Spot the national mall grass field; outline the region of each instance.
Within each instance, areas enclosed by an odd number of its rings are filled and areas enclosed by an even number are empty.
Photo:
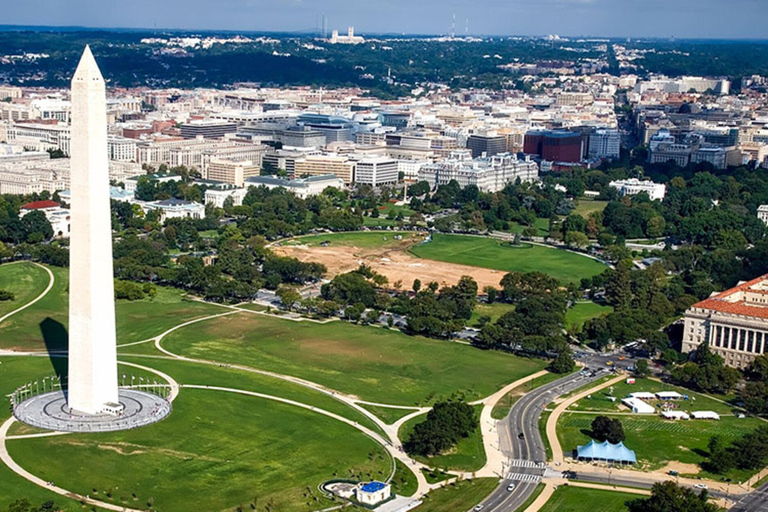
[[[434,234],[431,241],[414,246],[410,252],[421,258],[505,271],[530,272],[537,271],[545,273],[565,283],[578,283],[583,277],[591,277],[604,271],[608,268],[599,262],[585,256],[564,250],[524,243],[517,247],[495,239],[477,236]]]
[[[194,358],[241,364],[303,378],[372,402],[400,405],[421,405],[448,398],[457,392],[471,401],[487,396],[507,384],[544,368],[546,361],[522,358],[496,351],[485,351],[457,343],[411,336],[377,327],[362,327],[339,321],[322,324],[285,320],[255,313],[244,312],[196,324],[176,330],[163,340],[162,346],[174,353]]]

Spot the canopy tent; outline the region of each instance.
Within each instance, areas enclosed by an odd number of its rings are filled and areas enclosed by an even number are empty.
[[[651,414],[655,413],[654,407],[637,398],[626,398],[622,400],[622,404],[626,406],[635,413],[644,414]]]
[[[662,415],[665,419],[680,420],[687,420],[690,418],[688,414],[682,411],[662,411]]]
[[[629,394],[629,397],[644,400],[652,400],[656,398],[656,395],[652,393],[648,392],[634,392]]]
[[[623,443],[613,444],[606,441],[601,443],[591,440],[587,445],[577,446],[577,456],[579,460],[598,460],[625,463],[637,463],[635,452],[625,447]]]
[[[673,391],[663,391],[661,392],[657,392],[656,395],[659,400],[678,400],[683,398],[683,395],[677,392]]]
[[[719,420],[721,415],[713,411],[697,411],[690,413],[694,419],[708,419]]]

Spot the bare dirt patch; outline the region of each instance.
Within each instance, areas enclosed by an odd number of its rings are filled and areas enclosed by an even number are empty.
[[[675,461],[671,461],[665,466],[656,471],[659,473],[667,474],[671,471],[676,471],[680,474],[698,474],[701,470],[700,466],[696,464],[688,463],[684,463]]]
[[[425,284],[436,280],[441,286],[456,284],[462,276],[468,275],[474,278],[480,291],[486,286],[498,287],[505,272],[494,270],[418,258],[402,249],[366,249],[350,246],[322,247],[296,246],[283,246],[273,248],[274,252],[280,255],[294,257],[304,262],[316,262],[324,264],[328,269],[328,277],[355,270],[360,264],[364,263],[388,278],[390,286],[397,281],[402,281],[404,289],[409,289],[416,278]]]

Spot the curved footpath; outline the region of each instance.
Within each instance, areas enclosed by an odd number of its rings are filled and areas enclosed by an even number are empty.
[[[49,277],[49,282],[47,287],[41,294],[31,301],[15,310],[8,313],[0,318],[0,324],[12,316],[33,305],[47,295],[55,283],[55,277],[51,271],[47,267],[36,262],[26,262],[31,263],[45,270]],[[21,261],[9,263],[10,264],[23,263]]]

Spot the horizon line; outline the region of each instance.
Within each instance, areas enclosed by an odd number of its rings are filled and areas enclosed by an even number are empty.
[[[71,31],[94,31],[117,32],[181,32],[259,34],[276,34],[302,36],[306,37],[315,33],[316,29],[270,30],[243,29],[197,28],[149,27],[114,26],[56,25],[42,24],[29,25],[13,24],[0,24],[0,32],[9,32],[15,29],[38,29],[42,30],[65,29]],[[689,36],[685,37],[669,36],[628,36],[591,35],[581,34],[577,35],[561,34],[474,34],[453,35],[453,38],[459,40],[469,37],[484,38],[544,38],[551,36],[573,39],[645,40],[660,41],[763,41],[768,42],[768,37],[733,37],[723,36],[701,37]],[[361,32],[356,30],[356,34],[360,35],[398,37],[451,37],[448,33],[387,32]]]

